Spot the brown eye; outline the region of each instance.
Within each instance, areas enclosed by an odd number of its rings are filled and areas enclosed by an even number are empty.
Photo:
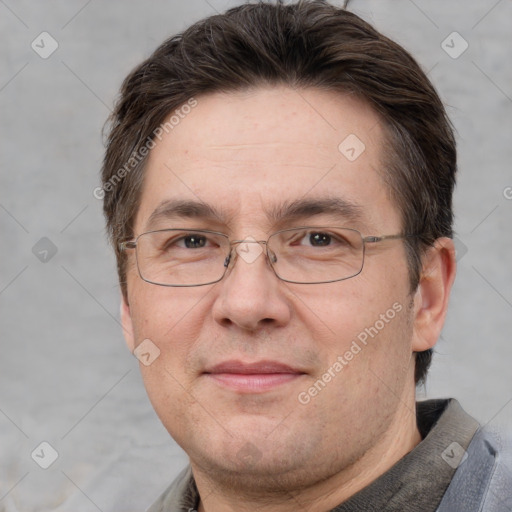
[[[324,233],[319,232],[317,233],[310,233],[309,236],[309,241],[312,246],[326,246],[330,244],[332,240],[331,235]]]
[[[183,237],[182,240],[186,248],[192,249],[205,247],[206,241],[206,237],[201,235],[188,235],[190,236]]]

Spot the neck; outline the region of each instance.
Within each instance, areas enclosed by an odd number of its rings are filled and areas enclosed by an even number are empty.
[[[422,440],[416,422],[414,396],[410,406],[403,406],[391,426],[378,442],[359,459],[326,479],[316,482],[312,480],[310,485],[284,489],[280,496],[274,494],[270,496],[262,493],[257,496],[252,492],[244,495],[238,488],[235,492],[226,485],[219,484],[212,475],[203,472],[191,462],[192,469],[201,500],[198,512],[247,512],[255,510],[262,512],[295,512],[298,507],[313,512],[325,512],[334,508],[374,481],[414,448]]]

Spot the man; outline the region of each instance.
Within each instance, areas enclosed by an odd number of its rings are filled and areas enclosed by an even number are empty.
[[[510,463],[503,460],[502,439],[480,427],[453,399],[415,403],[415,388],[426,376],[435,344],[442,330],[455,271],[455,252],[452,240],[452,197],[456,168],[455,140],[441,101],[417,63],[400,47],[353,14],[317,0],[290,5],[248,4],[199,22],[162,45],[126,78],[114,113],[103,170],[104,211],[117,258],[122,294],[122,323],[128,346],[138,356],[148,396],[167,430],[190,457],[190,465],[149,511],[392,511],[512,510]]]

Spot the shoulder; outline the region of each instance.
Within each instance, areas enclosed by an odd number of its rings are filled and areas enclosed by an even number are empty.
[[[438,510],[440,512],[463,512],[501,512],[512,511],[512,437],[509,433],[485,427],[477,431],[462,458]]]
[[[512,434],[497,430],[488,428],[490,429],[482,429],[481,437],[475,441],[482,444],[492,455],[494,459],[494,463],[483,503],[482,512],[491,512],[512,511]]]

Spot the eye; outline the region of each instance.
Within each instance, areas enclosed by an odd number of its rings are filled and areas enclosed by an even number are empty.
[[[160,247],[160,250],[166,252],[180,250],[194,250],[211,247],[215,246],[215,240],[210,238],[209,236],[203,233],[189,232],[184,231],[184,232],[175,233],[171,236],[167,236],[156,245]]]
[[[205,246],[208,240],[207,240],[206,236],[198,234],[191,234],[182,237],[177,240],[176,243],[178,246],[183,247],[190,249],[194,249],[201,248]]]
[[[295,236],[289,241],[290,245],[298,247],[309,248],[319,248],[344,249],[353,246],[347,234],[343,233],[342,230],[336,231],[325,231],[309,230],[307,231],[303,231],[297,232]]]
[[[309,231],[307,232],[303,232],[298,234],[294,241],[294,245],[297,245],[313,247],[325,247],[333,245],[335,242],[339,242],[339,237],[336,237],[331,233],[323,231],[322,232],[316,231]]]
[[[312,232],[307,234],[305,238],[306,238],[310,245],[318,247],[321,246],[327,246],[331,244],[332,238],[330,234],[323,232]]]

